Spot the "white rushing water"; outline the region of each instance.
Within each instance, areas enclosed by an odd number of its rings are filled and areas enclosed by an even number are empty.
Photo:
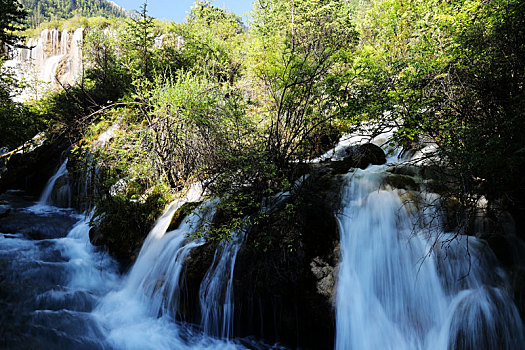
[[[238,252],[245,240],[249,228],[232,234],[231,240],[219,244],[211,264],[200,286],[199,299],[201,310],[200,326],[181,322],[180,307],[185,263],[193,249],[204,244],[204,240],[190,238],[200,225],[212,219],[218,201],[207,201],[191,214],[175,229],[169,229],[174,214],[184,203],[201,201],[202,188],[196,186],[183,198],[172,203],[158,220],[145,240],[137,260],[128,273],[122,277],[118,272],[117,263],[104,251],[91,245],[89,237],[91,215],[76,214],[72,209],[57,208],[50,205],[58,180],[67,173],[67,159],[50,179],[38,203],[27,210],[13,208],[11,223],[1,222],[3,228],[17,226],[17,233],[0,234],[0,279],[17,312],[5,313],[10,327],[0,326],[1,332],[15,330],[5,348],[22,349],[30,347],[76,349],[245,349],[239,340],[233,339],[235,320],[234,273]],[[442,230],[439,210],[427,205],[440,199],[436,194],[396,189],[384,183],[390,165],[373,165],[364,170],[356,169],[346,175],[341,211],[338,215],[341,237],[341,253],[336,296],[336,349],[423,349],[427,350],[464,349],[523,349],[525,342],[522,320],[511,297],[508,279],[493,253],[484,241],[475,237],[457,236]],[[250,348],[269,348],[262,344],[244,342]],[[388,158],[389,163],[401,163],[396,154]],[[1,204],[1,210],[11,208],[9,204]],[[375,142],[383,144],[388,134]],[[331,157],[344,151],[337,149]],[[57,46],[61,39],[54,37]]]
[[[338,277],[336,311],[336,349],[376,350],[385,349],[523,349],[525,342],[522,324],[516,307],[510,295],[506,277],[489,247],[482,241],[474,237],[460,236],[452,240],[454,234],[443,232],[439,223],[439,211],[433,210],[421,211],[425,203],[437,199],[436,195],[411,193],[405,190],[393,189],[383,184],[388,165],[358,169],[346,175],[347,184],[343,196],[342,210],[338,217],[341,235],[341,260]],[[390,157],[389,162],[397,162],[396,157]]]
[[[189,237],[201,223],[205,223],[213,216],[216,202],[208,201],[181,223],[177,229],[168,231],[173,214],[184,202],[197,200],[201,190],[194,188],[185,198],[172,203],[150,232],[135,263],[127,275],[119,276],[116,262],[104,251],[91,245],[89,237],[91,215],[77,214],[70,209],[56,208],[42,203],[41,210],[17,210],[15,214],[35,227],[33,223],[38,220],[40,230],[50,230],[45,237],[50,237],[56,232],[57,237],[38,240],[29,239],[23,234],[0,234],[0,261],[4,266],[0,273],[14,306],[25,305],[19,315],[7,316],[10,327],[0,326],[1,331],[7,331],[9,341],[1,345],[11,349],[24,349],[33,344],[38,348],[89,349],[246,349],[243,345],[206,336],[197,326],[177,321],[177,317],[183,272],[183,262],[193,248],[203,244],[203,240]],[[74,223],[67,234],[56,231],[52,226],[65,221]],[[23,230],[24,222],[15,224]],[[34,227],[29,232],[34,237]]]
[[[24,47],[13,48],[10,57],[4,64],[3,69],[8,69],[12,71],[19,81],[27,86],[13,99],[20,102],[32,99],[37,99],[50,89],[55,89],[64,84],[73,84],[82,73],[82,48],[84,29],[78,28],[73,31],[53,29],[43,29],[38,38],[29,38],[25,43],[21,42]]]
[[[55,187],[57,180],[67,174],[67,165],[68,159],[66,159],[60,166],[56,172],[48,181],[45,187],[39,200],[35,206],[35,209],[40,208],[44,208],[44,209],[48,206],[53,204],[51,201],[51,195]]]
[[[210,220],[214,212],[215,201],[209,202],[198,209],[180,224],[176,230],[166,232],[175,212],[187,199],[173,203],[166,212],[158,221],[148,236],[135,263],[123,282],[122,287],[106,296],[93,313],[104,330],[106,338],[114,347],[125,349],[232,349],[242,348],[235,344],[207,337],[190,326],[176,322],[180,296],[184,261],[192,249],[205,243],[202,239],[192,240],[187,237],[202,223]]]
[[[234,313],[235,307],[233,295],[233,281],[235,264],[238,252],[244,241],[246,233],[246,229],[239,232],[233,232],[229,241],[222,242],[216,251],[214,257],[212,264],[208,270],[200,286],[199,295],[202,316],[201,317],[201,324],[205,333],[209,335],[229,339],[233,338],[234,324]]]

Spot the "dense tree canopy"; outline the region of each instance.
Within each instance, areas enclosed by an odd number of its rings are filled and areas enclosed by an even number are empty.
[[[107,17],[122,17],[126,16],[126,11],[110,2],[105,0],[22,0],[22,3],[28,12],[27,23],[32,27],[37,27],[42,23],[51,20],[67,19],[75,16],[96,17],[94,16]]]
[[[445,2],[421,0],[404,1],[388,0],[375,2],[363,15],[360,25],[362,43],[355,62],[359,73],[354,76],[351,91],[358,96],[348,96],[353,111],[365,118],[373,118],[387,124],[400,126],[397,136],[400,143],[408,144],[425,134],[438,144],[438,153],[457,182],[455,195],[466,205],[475,205],[482,196],[494,199],[505,198],[507,207],[522,207],[525,190],[520,179],[525,169],[525,139],[520,133],[525,125],[523,84],[525,71],[525,6],[523,2],[510,0]]]

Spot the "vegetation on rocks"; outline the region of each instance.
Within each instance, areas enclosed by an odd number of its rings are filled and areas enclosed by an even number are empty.
[[[12,149],[41,131],[68,136],[79,159],[89,153],[103,175],[99,181],[98,208],[108,200],[146,203],[151,195],[164,203],[200,180],[210,196],[222,198],[219,218],[201,234],[209,238],[228,239],[227,233],[249,217],[255,224],[263,220],[262,200],[288,190],[304,171],[307,162],[332,147],[341,134],[354,130],[363,122],[374,122],[378,133],[396,127],[392,143],[409,147],[421,140],[436,142],[440,169],[447,169],[442,177],[453,184],[441,193],[458,201],[463,208],[475,208],[484,197],[496,214],[509,209],[518,221],[523,217],[525,191],[520,179],[525,165],[523,130],[524,6],[519,0],[441,2],[436,0],[376,0],[368,1],[320,0],[270,1],[255,1],[250,23],[244,25],[240,18],[205,1],[196,1],[184,23],[165,23],[149,18],[146,5],[134,19],[88,20],[84,45],[85,71],[78,84],[30,103],[18,104],[9,100],[16,90],[12,80],[2,75],[0,90],[0,127],[8,133],[0,141],[0,146]],[[97,136],[114,124],[115,132],[104,145],[92,151]],[[12,23],[20,23],[21,14],[17,8],[1,33],[13,32]],[[365,164],[333,164],[342,171]],[[110,190],[118,183],[124,185],[117,197]]]

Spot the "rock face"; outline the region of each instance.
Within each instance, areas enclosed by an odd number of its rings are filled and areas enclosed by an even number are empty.
[[[0,175],[0,193],[10,189],[24,190],[27,194],[34,195],[39,195],[49,179],[55,172],[62,154],[71,144],[70,140],[63,138],[50,142],[46,142],[41,146],[27,153],[15,154],[10,157]]]

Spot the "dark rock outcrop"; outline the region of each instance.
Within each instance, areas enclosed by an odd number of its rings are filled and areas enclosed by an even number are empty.
[[[0,176],[0,193],[12,189],[22,190],[31,195],[39,195],[49,179],[53,175],[56,170],[63,152],[69,148],[72,144],[70,140],[64,137],[59,137],[52,141],[47,141],[42,145],[31,151],[24,153],[16,153],[10,156],[6,162],[5,167]]]
[[[386,157],[384,152],[380,147],[370,143],[361,145],[351,146],[344,150],[343,159],[339,161],[332,161],[330,164],[335,173],[340,174],[346,173],[351,168],[359,168],[363,169],[370,165],[381,165],[386,163]]]
[[[113,257],[120,263],[122,270],[129,268],[135,261],[139,254],[144,241],[154,224],[156,219],[160,216],[165,204],[161,194],[155,193],[150,195],[143,201],[135,201],[119,196],[112,197],[110,196],[105,197],[103,201],[100,201],[95,212],[94,224],[89,233],[91,244],[98,246],[105,246]]]
[[[280,342],[288,346],[306,349],[325,349],[333,347],[335,324],[333,309],[336,268],[339,258],[338,246],[339,242],[338,224],[335,215],[340,202],[339,194],[341,183],[328,165],[316,165],[306,179],[294,190],[290,196],[275,206],[271,214],[256,225],[247,233],[246,240],[238,253],[234,273],[235,337],[255,336],[269,343]],[[193,250],[186,262],[185,284],[180,317],[188,321],[199,322],[198,290],[206,272],[213,260],[216,244],[207,244]]]

